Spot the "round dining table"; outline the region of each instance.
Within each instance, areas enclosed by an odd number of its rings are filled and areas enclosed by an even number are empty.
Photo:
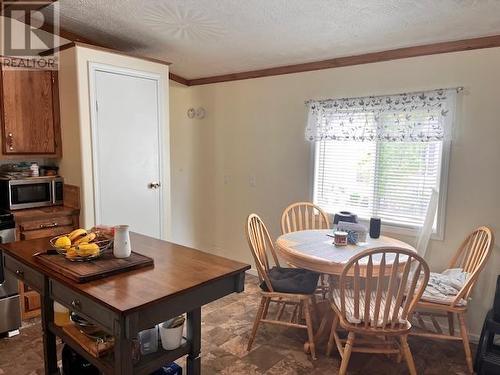
[[[333,244],[333,233],[332,229],[321,229],[319,230],[307,230],[292,232],[282,235],[276,240],[276,249],[282,259],[295,266],[324,274],[335,275],[340,275],[344,267],[352,257],[364,251],[376,248],[400,248],[412,251],[416,251],[414,247],[402,241],[390,237],[384,236],[374,239],[367,236],[366,242],[360,242],[356,244],[349,244],[345,246],[337,246]],[[387,266],[392,264],[392,260],[389,256],[386,261]]]
[[[385,236],[374,239],[367,236],[366,241],[344,246],[337,246],[333,244],[333,229],[321,229],[319,230],[307,230],[292,232],[282,235],[276,240],[276,249],[281,258],[293,266],[329,275],[332,282],[334,276],[339,276],[351,258],[364,251],[377,248],[400,248],[412,251],[416,251],[414,247],[402,241]],[[326,338],[333,316],[333,311],[328,300],[324,300],[323,303],[318,303],[318,308],[322,313],[320,323],[314,336],[314,342],[318,343]],[[386,260],[386,265],[392,265],[394,256],[387,255]],[[400,256],[398,264],[403,267],[406,260]],[[309,343],[305,342],[304,347],[305,353],[309,352]],[[377,267],[377,258],[373,257],[374,272]],[[363,264],[360,262],[360,274],[363,275]],[[385,269],[390,272],[390,266]]]

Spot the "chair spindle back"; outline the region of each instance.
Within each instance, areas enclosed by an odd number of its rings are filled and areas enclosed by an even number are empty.
[[[457,252],[449,264],[449,268],[461,268],[468,273],[467,282],[457,296],[455,301],[458,302],[461,298],[466,299],[469,297],[473,289],[481,271],[484,267],[492,251],[494,243],[494,236],[490,228],[485,226],[481,226],[468,235],[468,236],[462,243]]]
[[[351,259],[346,265],[340,277],[340,309],[341,319],[358,327],[372,330],[403,329],[408,327],[408,317],[412,312],[426,287],[429,277],[429,268],[424,259],[414,252],[399,248],[393,248],[384,247],[369,250],[361,253]]]
[[[272,292],[273,290],[268,274],[269,271],[273,265],[269,262],[268,253],[270,253],[276,266],[280,267],[279,261],[276,254],[270,235],[262,219],[257,214],[250,214],[247,219],[246,232],[247,240],[255,262],[260,281],[264,281],[269,291]]]
[[[314,204],[309,202],[299,202],[290,205],[283,212],[281,220],[281,229],[283,234],[298,231],[312,229],[328,229],[330,228],[328,216],[321,208]]]

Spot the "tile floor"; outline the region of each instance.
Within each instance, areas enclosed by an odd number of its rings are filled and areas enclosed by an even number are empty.
[[[336,351],[329,359],[324,354],[324,349],[319,347],[318,360],[312,361],[301,349],[306,336],[305,331],[265,325],[261,326],[252,350],[247,353],[246,346],[259,299],[258,295],[257,278],[248,276],[245,292],[238,295],[234,294],[206,306],[202,309],[202,374],[270,374],[282,375],[295,374],[337,374],[339,366],[339,356]],[[0,375],[22,375],[43,374],[42,345],[39,319],[35,320],[22,327],[20,335],[9,339],[0,339]],[[463,351],[460,343],[450,342],[440,342],[414,338],[410,338],[410,344],[419,374],[467,374]],[[353,353],[348,370],[350,374],[407,374],[407,369],[405,363],[398,364],[382,355],[369,355]]]

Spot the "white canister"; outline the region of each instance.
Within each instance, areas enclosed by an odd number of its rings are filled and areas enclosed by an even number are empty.
[[[174,328],[167,328],[171,320],[164,322],[159,325],[159,329],[160,337],[163,349],[168,350],[172,350],[176,349],[181,345],[182,341],[182,336],[184,324]]]
[[[131,248],[129,232],[129,225],[119,225],[114,227],[114,234],[113,255],[117,258],[125,258],[131,256]]]
[[[37,162],[32,162],[30,168],[31,172],[31,176],[34,177],[38,177],[39,175],[39,167]]]

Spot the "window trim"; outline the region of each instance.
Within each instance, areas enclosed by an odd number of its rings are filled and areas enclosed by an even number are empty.
[[[443,240],[444,238],[446,211],[447,193],[449,169],[451,150],[451,140],[444,139],[442,147],[442,155],[440,172],[439,193],[437,225],[435,230],[431,235],[431,239],[436,240]],[[311,202],[316,203],[315,194],[316,191],[317,173],[316,165],[318,164],[319,154],[319,148],[316,144],[321,141],[311,142],[310,150],[311,176],[312,181],[309,194]],[[408,236],[417,236],[419,233],[419,227],[410,227],[402,225],[392,224],[382,224],[382,231],[386,233]],[[369,226],[369,219],[360,218],[360,223]],[[328,215],[333,215],[334,213],[326,211]]]

